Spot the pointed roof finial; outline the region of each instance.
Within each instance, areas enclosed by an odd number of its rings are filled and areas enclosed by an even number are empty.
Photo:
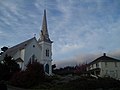
[[[103,53],[103,56],[106,56],[106,53]]]
[[[36,34],[34,34],[34,37],[36,37]]]

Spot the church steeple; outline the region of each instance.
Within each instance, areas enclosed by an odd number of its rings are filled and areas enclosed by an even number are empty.
[[[46,10],[44,10],[44,13],[42,25],[42,29],[43,35],[45,35],[46,38],[49,38],[47,27],[47,23],[46,14]]]
[[[46,9],[45,11],[44,9],[44,13],[43,18],[41,31],[39,41],[38,39],[38,43],[40,47],[41,52],[39,53],[41,57],[40,58],[42,62],[44,65],[44,69],[46,74],[51,75],[52,75],[52,65],[51,67],[52,63],[52,43],[54,43],[50,40],[47,26]]]
[[[47,21],[46,14],[46,10],[44,10],[44,12],[42,24],[42,28],[40,38],[39,42],[40,41],[44,41],[52,43],[52,42],[49,37],[47,26]]]

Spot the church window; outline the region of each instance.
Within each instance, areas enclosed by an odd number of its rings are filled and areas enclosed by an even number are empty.
[[[31,64],[32,62],[31,58],[30,57],[28,64]]]
[[[36,61],[37,60],[35,56],[36,55],[32,55],[29,60],[30,62],[31,63]]]
[[[115,62],[115,67],[117,67],[117,62]]]
[[[108,70],[106,70],[106,75],[108,75]]]
[[[49,50],[47,48],[46,52],[46,56],[49,57]]]
[[[45,72],[49,74],[49,65],[47,63],[45,66]]]
[[[35,45],[32,46],[35,47]]]
[[[35,55],[32,55],[32,60],[35,60]]]
[[[105,62],[105,66],[106,68],[108,64],[106,63],[108,62]]]
[[[118,77],[118,71],[116,69],[116,77]]]
[[[99,68],[99,63],[96,63],[96,68]]]

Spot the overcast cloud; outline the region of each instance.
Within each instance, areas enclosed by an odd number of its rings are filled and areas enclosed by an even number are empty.
[[[54,42],[53,47],[53,62],[58,64],[67,62],[71,62],[70,64],[74,62],[75,64],[81,62],[85,61],[90,61],[95,58],[102,55],[105,52],[109,55],[116,58],[120,59],[120,34],[120,1],[118,0],[65,0],[0,0],[0,47],[4,46],[8,46],[10,47],[15,45],[21,42],[33,37],[35,33],[37,38],[39,38],[39,33],[40,33],[43,14],[43,10],[45,9],[47,10],[47,14],[48,28],[51,40],[55,41]]]

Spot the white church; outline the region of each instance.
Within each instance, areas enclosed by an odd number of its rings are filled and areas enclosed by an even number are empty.
[[[3,59],[6,54],[13,57],[14,60],[16,60],[16,62],[20,65],[21,69],[25,70],[23,69],[25,69],[27,64],[30,62],[32,62],[32,60],[36,60],[42,64],[44,65],[44,69],[46,74],[48,75],[52,75],[52,43],[54,43],[50,40],[47,27],[46,11],[45,9],[44,12],[42,25],[42,28],[40,36],[38,40],[34,37],[28,40],[21,43],[10,48],[0,56],[0,60],[4,60]]]

